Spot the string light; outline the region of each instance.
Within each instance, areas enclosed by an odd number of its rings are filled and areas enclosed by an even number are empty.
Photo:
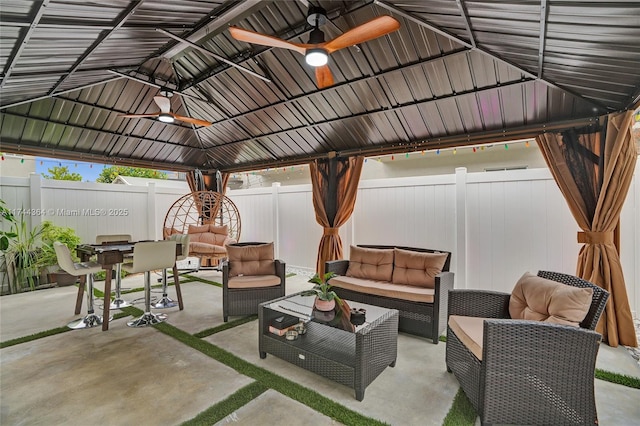
[[[436,151],[436,155],[439,155],[440,153],[440,149],[437,149]]]
[[[425,155],[425,151],[423,149],[421,152],[421,155],[425,156],[423,155]]]
[[[506,150],[508,149],[508,144],[504,144],[505,151]]]
[[[21,159],[20,163],[23,164],[24,162],[24,158],[21,158]]]
[[[529,148],[528,147],[530,146],[530,142],[528,141],[525,142],[525,147]]]
[[[477,150],[476,147],[473,147],[472,149],[475,154]]]
[[[457,154],[457,150],[458,149],[454,148],[453,153],[453,155],[456,155]]]
[[[405,156],[405,158],[409,158],[409,153],[407,152]]]
[[[395,158],[394,155],[392,155],[391,158],[392,162]]]

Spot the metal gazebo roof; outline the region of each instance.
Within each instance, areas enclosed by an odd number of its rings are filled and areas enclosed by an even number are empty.
[[[78,0],[3,0],[0,6],[0,151],[175,170],[192,169],[234,171],[298,164],[329,155],[379,154],[474,144],[532,136],[544,131],[594,123],[598,115],[634,107],[640,96],[640,1],[480,1],[458,0],[414,1],[200,1],[196,0],[87,2]],[[305,19],[309,6],[323,6],[330,21],[321,28],[330,39],[377,16],[389,14],[401,22],[400,30],[371,41],[333,53],[329,63],[336,84],[318,90],[313,71],[295,51],[251,45],[231,38],[227,26],[232,25],[304,44],[311,28]],[[171,103],[172,112],[213,122],[208,128],[184,123],[166,124],[152,118],[130,119],[119,116],[128,113],[155,113],[158,108],[152,99],[162,91],[174,92]]]

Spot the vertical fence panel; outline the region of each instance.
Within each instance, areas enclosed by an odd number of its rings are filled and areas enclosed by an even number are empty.
[[[257,188],[259,189],[241,190],[229,190],[226,195],[232,200],[238,209],[241,220],[241,241],[261,241],[265,242],[274,241],[275,237],[273,233],[273,214],[271,188]]]
[[[315,272],[318,246],[323,233],[322,227],[316,221],[312,198],[311,185],[301,185],[297,186],[280,187],[278,200],[280,217],[278,218],[280,234],[279,238],[280,244],[280,258],[293,268],[297,268]]]
[[[31,209],[30,194],[30,182],[29,178],[8,177],[3,177],[0,187],[0,199],[4,200],[6,208],[13,209]],[[8,230],[8,225],[5,223],[0,223],[0,227],[3,229]],[[30,225],[30,217],[28,217],[29,223]]]

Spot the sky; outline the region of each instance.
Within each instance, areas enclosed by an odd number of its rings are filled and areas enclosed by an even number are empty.
[[[42,157],[36,157],[35,168],[36,166],[36,173],[43,174],[48,174],[49,169],[56,166],[67,166],[70,173],[79,173],[82,177],[82,181],[86,181],[95,182],[99,175],[105,165],[101,164],[76,161],[54,159]]]

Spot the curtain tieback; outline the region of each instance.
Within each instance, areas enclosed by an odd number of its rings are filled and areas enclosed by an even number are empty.
[[[339,233],[339,228],[335,227],[326,227],[324,228],[323,229],[323,235],[327,236],[328,235],[338,235]]]
[[[584,231],[579,231],[577,234],[578,243],[587,244],[614,244],[614,235],[613,231],[598,232]]]

